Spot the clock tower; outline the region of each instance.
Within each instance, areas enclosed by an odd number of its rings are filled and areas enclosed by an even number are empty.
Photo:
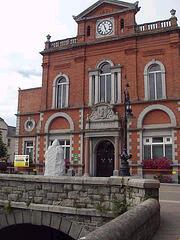
[[[115,0],[100,0],[77,16],[74,16],[75,21],[78,23],[78,42],[88,42],[97,41],[113,38],[121,37],[134,32],[135,20],[135,15],[140,9],[137,2],[133,4]]]

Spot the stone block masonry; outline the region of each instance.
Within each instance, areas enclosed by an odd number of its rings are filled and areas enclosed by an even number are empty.
[[[5,204],[9,203],[10,207],[14,209],[20,209],[36,211],[41,211],[41,217],[47,212],[55,213],[67,220],[79,224],[83,225],[88,232],[92,231],[98,227],[108,222],[123,212],[140,204],[149,197],[158,199],[158,194],[159,182],[153,180],[137,179],[117,177],[102,178],[90,177],[51,177],[24,175],[8,175],[2,174],[0,177],[0,206],[5,206]],[[48,221],[48,219],[42,219],[42,221]]]
[[[106,240],[146,240],[150,240],[159,227],[160,223],[160,206],[157,200],[153,199],[149,199],[144,202],[129,211],[118,217],[106,224],[84,237],[80,238],[80,240],[97,240],[101,239]]]

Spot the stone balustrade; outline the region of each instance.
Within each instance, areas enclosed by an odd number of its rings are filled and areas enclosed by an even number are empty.
[[[53,41],[54,42],[47,41],[45,44],[45,50],[52,49],[50,50],[66,47],[71,46],[77,43],[77,38],[75,37],[71,38],[69,38],[61,40]]]
[[[135,27],[135,32],[137,33],[144,32],[155,31],[159,30],[166,29],[177,26],[177,22],[173,19],[172,21],[172,19],[168,19],[168,20],[159,21],[138,25]]]

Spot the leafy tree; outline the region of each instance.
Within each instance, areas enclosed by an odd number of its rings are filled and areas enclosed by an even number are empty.
[[[8,151],[7,150],[6,144],[3,142],[1,130],[0,133],[0,160],[2,158],[6,158],[7,156]]]

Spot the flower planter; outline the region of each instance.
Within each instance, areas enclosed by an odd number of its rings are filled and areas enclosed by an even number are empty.
[[[172,169],[143,169],[143,177],[147,179],[156,179],[160,181],[161,182],[172,182]]]

